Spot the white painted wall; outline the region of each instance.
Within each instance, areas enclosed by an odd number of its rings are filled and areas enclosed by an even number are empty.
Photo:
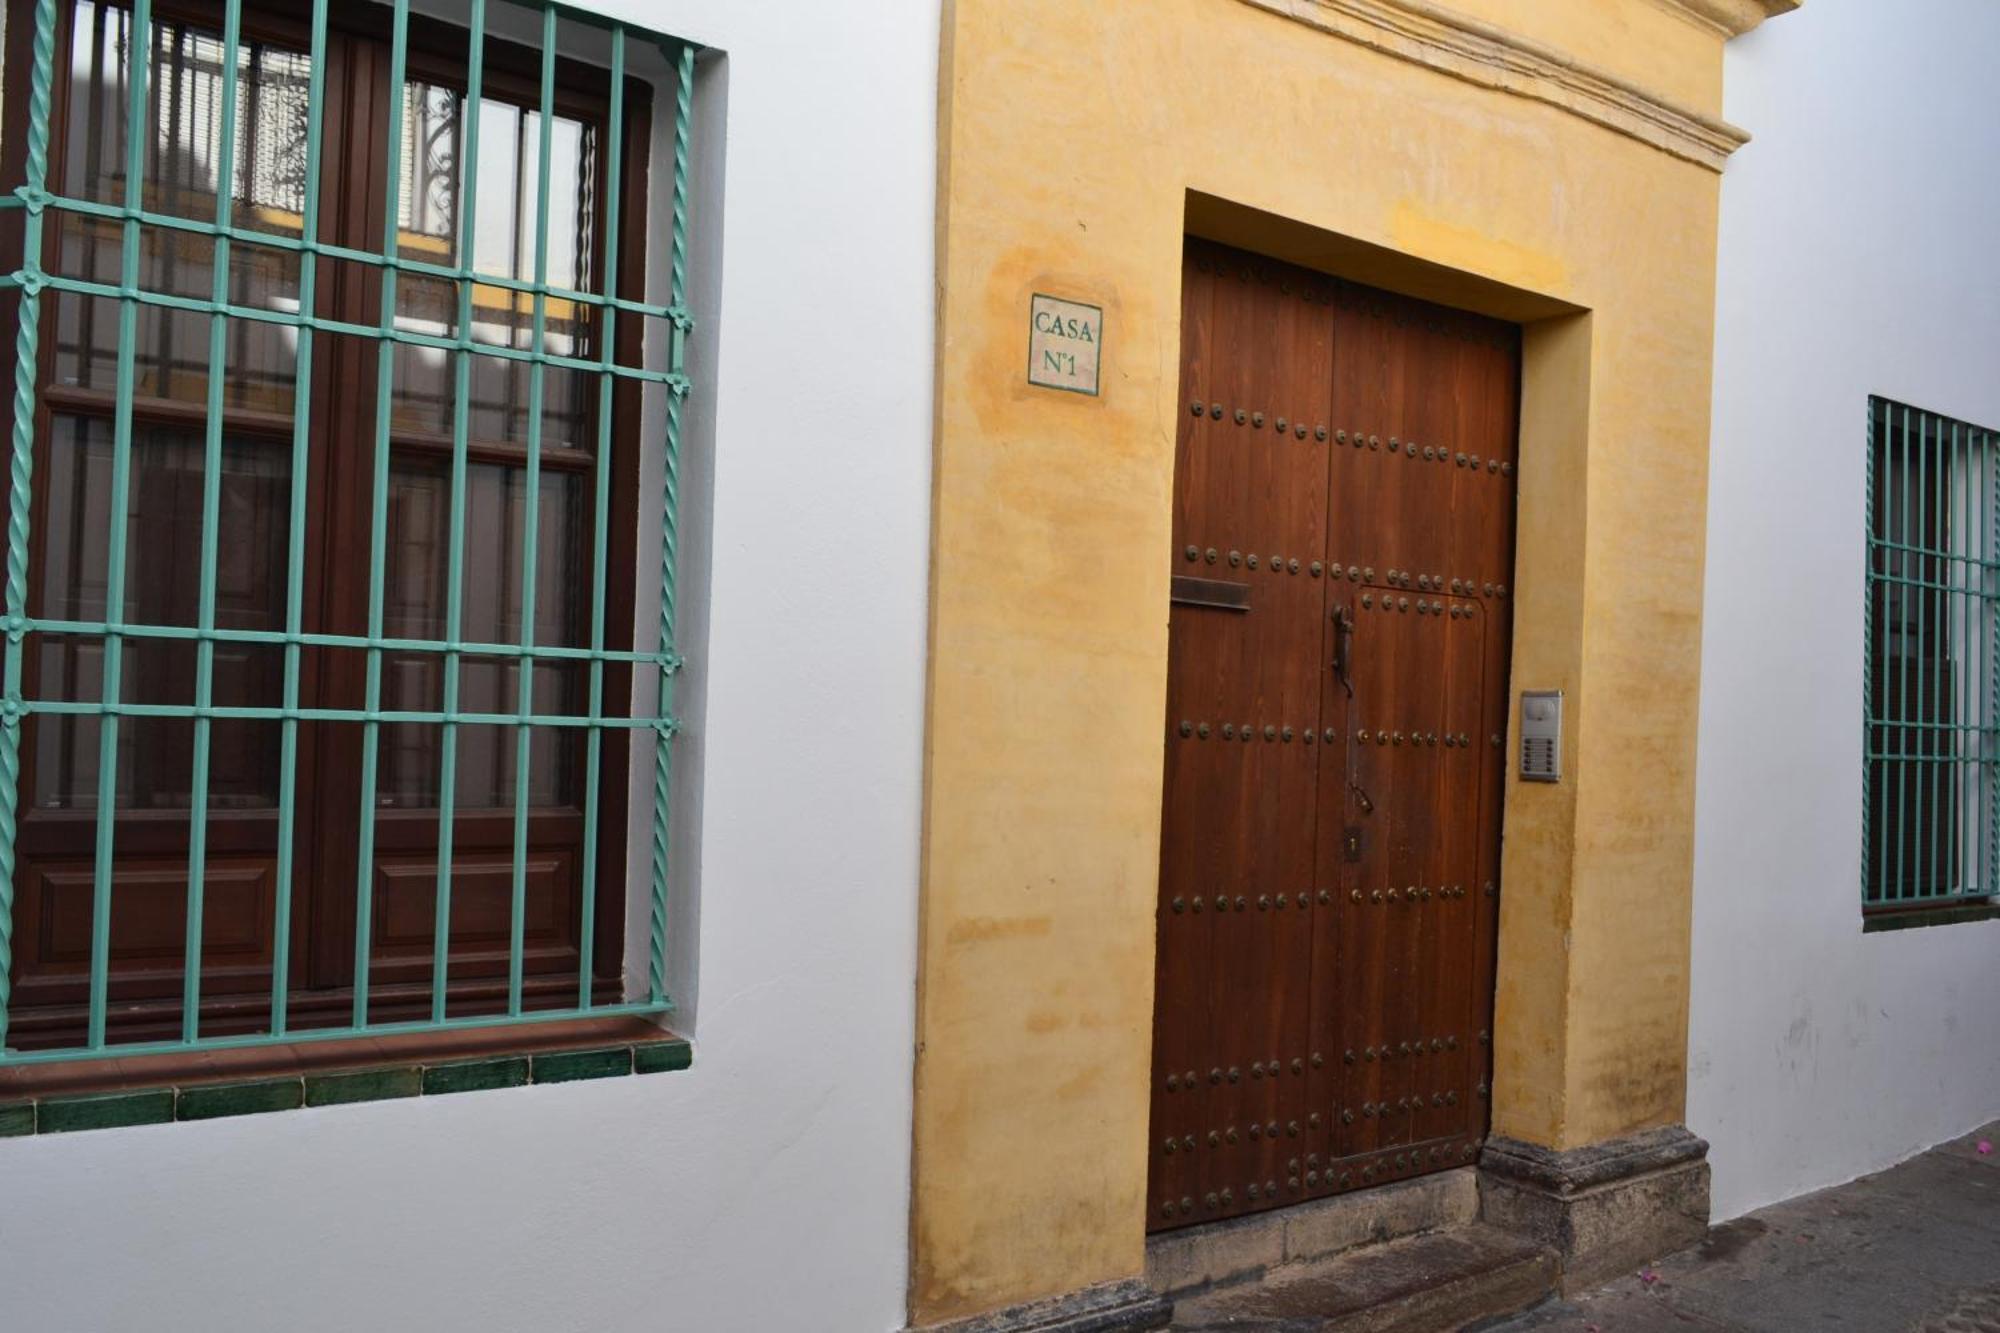
[[[1726,115],[1756,136],[1730,163],[1723,184],[1697,818],[1688,1123],[1711,1141],[1717,1220],[1786,1196],[1852,1178],[2000,1115],[2000,922],[1862,935],[1859,904],[1866,398],[1872,392],[1987,426],[2000,426],[2000,170],[2000,124],[1986,91],[2000,43],[2000,8],[1985,0],[1814,0],[1729,46]]]
[[[704,138],[697,146],[697,403],[690,442],[684,611],[695,663],[681,697],[691,725],[680,752],[673,984],[696,1044],[696,1067],[686,1073],[0,1142],[0,1328],[72,1332],[398,1329],[873,1333],[903,1324],[930,450],[937,29],[936,0],[601,0],[589,6],[718,48],[701,81]]]

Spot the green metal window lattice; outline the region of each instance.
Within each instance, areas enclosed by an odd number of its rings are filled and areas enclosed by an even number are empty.
[[[1870,912],[1985,902],[1995,895],[2000,866],[2000,433],[1871,396],[1868,421],[1869,548],[1867,586],[1863,903]]]
[[[609,59],[599,276],[574,288],[550,281],[549,208],[536,206],[529,278],[482,270],[475,261],[488,0],[465,0],[456,249],[449,264],[398,250],[415,208],[408,172],[388,170],[379,250],[321,240],[329,0],[312,0],[303,98],[305,172],[279,205],[297,210],[296,234],[246,226],[234,213],[245,187],[218,170],[212,221],[160,211],[147,199],[147,134],[128,132],[119,199],[84,198],[52,188],[51,143],[62,13],[78,0],[35,0],[32,68],[7,72],[28,82],[24,177],[0,207],[18,211],[23,238],[19,267],[0,282],[19,294],[0,694],[0,1066],[106,1054],[132,1055],[667,1011],[669,744],[675,733],[677,507],[686,376],[689,153],[696,52],[691,45],[546,0],[514,0],[506,7],[539,20],[539,115],[524,154],[540,199],[550,198],[558,83],[558,21],[589,30]],[[33,720],[69,717],[98,720],[85,1040],[48,1050],[9,1046],[24,732]],[[55,292],[116,304],[117,327],[102,620],[30,615],[43,314]],[[121,724],[151,717],[191,722],[185,939],[179,1031],[176,1038],[116,1041],[108,1031]],[[139,319],[154,311],[184,312],[207,323],[198,612],[192,624],[136,622],[126,615]],[[213,727],[231,720],[275,724],[279,739],[268,1015],[256,1031],[204,1032],[202,959]],[[282,629],[230,629],[217,614],[219,549],[230,540],[220,499],[230,328],[278,329],[295,348]],[[337,337],[371,344],[378,360],[365,636],[309,631],[303,601],[315,344]],[[351,1018],[303,1027],[292,1021],[294,830],[298,819],[300,726],[334,723],[361,727]],[[370,1021],[377,790],[386,727],[433,727],[439,735],[434,939],[428,1017]],[[447,592],[440,638],[384,632],[394,359],[413,347],[451,365]],[[457,730],[504,727],[514,736],[512,893],[504,1004],[476,1016],[449,1012]],[[518,640],[485,643],[465,637],[461,574],[467,557],[468,419],[476,357],[524,365],[528,379]],[[523,996],[532,732],[554,729],[584,737],[579,962],[572,1004],[528,1006]],[[560,370],[595,387],[597,440],[583,499],[593,512],[587,586],[587,647],[539,640],[535,602],[546,380]],[[664,401],[663,489],[648,500],[659,504],[657,639],[625,650],[607,647],[607,619],[631,609],[607,606],[614,390],[647,385]],[[650,865],[624,876],[644,898],[645,937],[622,998],[593,995],[598,913],[626,911],[625,883],[598,885],[600,755],[608,734],[653,735]],[[624,162],[628,47],[660,52],[673,129],[653,199],[670,204],[665,305],[618,292],[621,251],[645,238],[621,232],[621,174],[646,164]],[[196,662],[192,703],[132,703],[120,686],[134,644],[192,644]],[[36,639],[85,642],[101,653],[101,697],[83,700],[30,689],[26,659]],[[120,275],[114,284],[50,270],[46,232],[61,217],[85,218],[117,235]],[[199,237],[214,246],[213,287],[205,296],[176,292],[142,272],[142,239],[156,231]],[[298,297],[290,309],[242,303],[231,293],[231,246],[295,255]],[[244,0],[221,3],[217,161],[237,164]],[[321,708],[301,699],[301,654],[324,649],[365,655],[365,706]],[[257,705],[216,703],[214,684],[218,650],[282,654],[282,701]],[[370,324],[319,315],[314,294],[329,262],[380,275],[380,321]],[[385,707],[384,656],[433,662],[442,676],[441,708]],[[511,663],[518,689],[511,712],[461,708],[461,680],[469,657]],[[396,318],[398,280],[446,286],[456,304],[455,329],[428,333]],[[527,346],[475,338],[473,294],[500,291],[532,322]],[[147,126],[154,42],[130,41],[123,113],[129,127]],[[404,89],[412,22],[408,0],[383,0],[390,89]],[[564,355],[544,339],[554,309],[598,319],[596,354]],[[581,711],[537,708],[537,669],[582,671],[588,703]],[[652,368],[620,359],[610,327],[621,314],[665,333]],[[388,162],[398,163],[408,101],[386,98]],[[153,33],[152,0],[118,0],[134,34]],[[606,693],[607,667],[630,671],[636,708]]]

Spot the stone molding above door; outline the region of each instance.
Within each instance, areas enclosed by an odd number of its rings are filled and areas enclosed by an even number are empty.
[[[1247,4],[1281,15],[1375,51],[1485,87],[1541,101],[1710,170],[1720,172],[1728,157],[1750,139],[1748,133],[1699,109],[1578,59],[1556,48],[1424,0],[1242,0]],[[1796,6],[1796,0],[1671,0],[1670,6],[1732,35],[1754,25],[1765,14]]]

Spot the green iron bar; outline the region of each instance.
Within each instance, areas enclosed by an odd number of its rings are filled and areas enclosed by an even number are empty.
[[[284,646],[283,697],[286,714],[280,721],[279,813],[271,990],[271,1033],[275,1038],[287,1032],[297,791],[300,645],[290,641]],[[295,635],[303,631],[305,545],[311,421],[311,395],[303,389],[311,384],[315,331],[306,327],[299,329],[296,362],[299,391],[295,391],[286,572],[286,633]],[[302,235],[316,238],[318,233],[327,17],[327,0],[313,0]],[[317,257],[312,248],[300,252],[299,309],[309,312],[315,308]]]
[[[1947,579],[1934,579],[1921,576],[1901,575],[1893,580],[1897,586],[1922,590],[1927,592],[1960,597],[1978,595],[1978,591],[1968,582],[1954,582]],[[1935,562],[1941,558],[1931,554],[1930,559]]]
[[[1967,568],[1984,571],[2000,569],[2000,563],[1982,555],[1962,554],[1933,547],[1917,546],[1882,538],[1870,537],[1870,548],[1929,557]]]
[[[384,339],[398,343],[458,353],[470,353],[505,360],[606,374],[665,386],[671,391],[683,395],[689,386],[679,374],[617,364],[605,366],[599,361],[475,340],[468,333],[456,339],[400,329],[385,333],[379,326],[216,302],[206,298],[183,297],[54,274],[41,274],[38,285],[66,292],[200,314],[225,314],[232,318],[321,333],[338,334],[372,341]],[[24,275],[17,273],[0,279],[0,288],[20,285]],[[469,303],[469,288],[460,300]]]
[[[533,282],[463,266],[450,266],[269,232],[92,200],[23,189],[0,199],[0,208],[23,208],[32,199],[36,208],[46,207],[111,220],[136,220],[150,228],[232,240],[285,252],[311,251],[323,257],[450,282],[467,281],[524,295],[536,294]],[[540,293],[551,299],[586,307],[606,308],[669,321],[681,327],[692,328],[691,315],[685,308],[603,296],[549,284]]]
[[[1990,722],[1956,722],[1918,719],[1897,723],[1898,730],[1909,732],[1944,732],[1964,734],[2000,735],[2000,726]]]
[[[380,254],[330,243],[318,236],[329,3],[312,0],[302,210],[296,237],[241,227],[235,208],[244,1],[220,5],[220,98],[213,108],[219,166],[214,221],[160,214],[144,207],[154,79],[168,68],[148,0],[127,8],[124,170],[120,202],[72,199],[49,190],[51,108],[55,99],[62,0],[38,0],[23,183],[0,206],[23,210],[23,263],[0,283],[18,294],[15,418],[10,463],[3,698],[0,702],[0,1065],[74,1059],[83,1054],[146,1054],[620,1014],[666,1014],[667,799],[674,679],[683,664],[674,643],[685,341],[694,326],[685,306],[693,47],[661,38],[676,88],[669,304],[653,304],[619,292],[628,26],[555,3],[543,5],[532,277],[481,272],[475,247],[486,0],[469,0],[468,61],[460,121],[457,253],[452,264],[432,264],[398,254],[400,172],[391,169]],[[95,717],[99,724],[87,1039],[82,1047],[22,1052],[7,1049],[22,730],[36,717]],[[40,312],[47,291],[116,301],[119,310],[103,620],[30,617],[28,593]],[[177,1039],[110,1044],[107,1036],[121,721],[128,718],[192,721],[185,963]],[[204,1036],[200,1019],[215,721],[278,722],[280,739],[270,1018],[264,1032]],[[140,312],[156,308],[207,316],[196,624],[150,625],[128,615]],[[218,626],[229,326],[231,319],[292,329],[296,351],[282,631]],[[292,885],[302,723],[360,723],[363,735],[352,1015],[347,1027],[290,1031]],[[375,343],[378,366],[367,634],[330,634],[306,629],[304,588],[313,354],[319,335],[344,335]],[[430,1016],[424,1021],[369,1023],[372,864],[381,725],[439,728],[437,890]],[[444,635],[433,639],[387,635],[385,573],[394,355],[400,345],[446,351],[455,359]],[[515,738],[513,871],[506,1015],[447,1013],[457,727],[511,728]],[[519,633],[511,643],[484,642],[464,636],[470,376],[478,355],[529,365]],[[534,738],[537,728],[582,729],[587,749],[577,1003],[529,1012],[524,992],[527,836]],[[595,375],[599,402],[593,496],[589,647],[536,642],[545,371],[551,366]],[[593,996],[603,735],[645,729],[655,733],[653,858],[643,998],[600,1005]],[[601,294],[548,282],[558,13],[607,31],[610,41]],[[658,648],[607,649],[613,394],[619,383],[663,386],[667,408]],[[24,698],[29,635],[91,639],[104,647],[98,699]],[[46,219],[52,212],[114,221],[120,229],[118,282],[95,282],[46,271]],[[196,665],[193,704],[138,704],[122,697],[124,645],[142,641],[193,643]],[[141,279],[142,240],[154,231],[212,235],[214,264],[207,298],[150,291]],[[232,255],[239,246],[291,251],[300,255],[297,311],[258,309],[229,301]],[[283,653],[282,703],[272,706],[216,703],[216,661],[223,646],[277,646]],[[316,267],[323,256],[379,271],[383,304],[373,325],[326,318],[315,311]],[[301,700],[305,648],[363,649],[368,656],[364,707],[317,707]],[[396,280],[404,273],[456,282],[459,324],[450,338],[404,329],[396,318]],[[383,709],[383,653],[394,651],[444,659],[442,708]],[[526,295],[532,316],[528,347],[474,339],[474,293],[491,289]],[[511,713],[460,707],[461,658],[491,657],[513,664],[518,692]],[[658,679],[655,715],[606,714],[606,664],[652,667]],[[568,661],[588,666],[585,712],[536,712],[536,667]],[[668,331],[664,371],[619,361],[619,318],[661,320]],[[595,316],[598,346],[573,356],[548,351],[552,301]],[[392,0],[390,88],[402,89],[406,75],[408,0]],[[406,103],[390,97],[390,161],[401,151]]]
[[[2000,725],[2000,594],[2000,589],[1982,587],[1984,626],[1980,638],[1982,673],[1986,683],[1985,718]],[[2000,468],[1995,467],[1995,439],[1989,431],[1976,431],[1980,469],[1979,493],[1985,508],[1985,520],[1980,526],[1981,539],[1988,562],[2000,555]],[[1985,821],[1984,852],[1987,884],[1993,885],[2000,874],[2000,769],[1995,768],[1996,757],[1990,744],[1981,760],[1987,765],[1982,813]]]
[[[219,548],[226,315],[211,314],[203,462],[198,619],[201,636],[197,642],[195,703],[198,709],[212,706]],[[213,719],[200,715],[195,719],[192,760],[188,894],[184,951],[185,963],[182,1008],[182,1042],[193,1043],[200,1039],[199,1014],[203,957],[209,784]],[[221,101],[218,158],[224,172],[233,172],[241,17],[239,3],[225,4],[222,46],[223,88]],[[216,236],[212,297],[219,303],[227,301],[231,238],[225,229]],[[227,229],[232,213],[235,192],[231,181],[217,191],[217,222]]]
[[[188,641],[211,641],[222,644],[283,646],[287,645],[403,651],[457,651],[468,655],[508,658],[527,657],[557,661],[588,661],[659,665],[672,672],[682,666],[682,660],[672,653],[598,649],[543,645],[525,648],[519,643],[507,643],[384,636],[208,628],[123,621],[84,621],[22,617],[19,622],[21,632],[99,637],[113,632],[133,638]]]
[[[36,382],[40,345],[41,285],[37,277],[43,245],[44,215],[39,207],[30,207],[24,220],[24,270],[29,280],[22,283],[18,302],[15,385],[9,471],[5,603],[8,627],[4,658],[4,700],[0,702],[0,1060],[5,1060],[13,963],[13,908],[15,900],[21,738],[24,725],[19,701],[23,682],[24,635],[20,627],[26,616],[30,525],[32,509]],[[37,0],[30,83],[24,190],[37,195],[45,188],[48,168],[57,0]]]
[[[613,379],[607,374],[598,378],[598,434],[594,467],[593,531],[599,536],[593,544],[591,591],[588,714],[594,720],[602,714],[604,686],[604,651],[609,542],[608,535],[612,439]],[[588,1010],[593,1000],[602,730],[593,726],[586,734],[583,854],[580,916],[578,1006]],[[624,127],[625,29],[616,25],[611,30],[610,101],[604,157],[607,163],[606,197],[615,202],[606,212],[604,279],[607,296],[617,296],[621,209],[614,205],[621,197]],[[598,329],[600,358],[607,369],[613,361],[617,332],[612,318],[606,317]]]
[[[419,1020],[322,1028],[300,1028],[282,1038],[285,1043],[325,1042],[350,1039],[530,1025],[568,1020],[586,1016],[582,1010],[553,1008],[517,1015],[486,1015],[448,1019],[443,1021]],[[183,1053],[190,1049],[189,1043],[174,1041],[121,1043],[96,1054],[120,1058]],[[660,1016],[670,1011],[667,1005],[640,1001],[599,1006],[590,1012],[591,1017]],[[8,1051],[4,1063],[8,1066],[78,1061],[77,1050],[53,1050]],[[203,1038],[197,1048],[203,1050],[243,1049],[273,1044],[273,1038],[265,1033]]]
[[[435,898],[432,1019],[440,1024],[447,1018],[447,989],[457,768],[457,724],[443,723],[440,758],[438,855]],[[456,355],[455,382],[458,410],[454,412],[447,547],[446,630],[448,638],[459,637],[462,617],[467,469],[471,358],[467,350]],[[485,40],[485,0],[470,0],[468,71],[458,158],[463,180],[459,188],[459,258],[470,264],[475,248],[480,124]],[[447,651],[444,660],[443,704],[445,713],[456,712],[460,687],[460,655]],[[472,317],[471,284],[458,284],[458,327],[461,339],[469,338]]]
[[[1983,738],[1980,742],[1980,817],[1986,826],[1984,839],[1980,839],[1981,881],[1990,888],[2000,882],[2000,767],[1996,767],[1995,744]],[[2000,634],[2000,604],[1994,595],[1994,579],[1982,577],[1978,618],[1985,621],[1976,625],[1980,647],[1980,680],[1987,684],[1982,705],[1987,722],[2000,724],[2000,646],[1993,634]],[[1996,540],[1996,524],[2000,524],[2000,505],[1994,493],[1994,439],[1988,430],[1973,427],[1967,436],[1978,462],[1978,537],[1983,570],[1989,570],[2000,540]]]
[[[100,721],[96,835],[94,854],[91,959],[88,1008],[88,1047],[101,1050],[106,1039],[119,729],[117,716],[109,714]],[[116,384],[109,508],[110,512],[105,599],[106,610],[124,607],[125,597],[138,302],[128,297],[120,300]],[[126,64],[129,91],[124,189],[128,208],[138,208],[142,195],[147,139],[144,132],[148,78],[152,52],[150,0],[135,0],[129,19]],[[104,637],[102,663],[103,698],[108,705],[121,698],[124,638],[114,633]],[[138,290],[141,224],[129,217],[122,223],[120,288]]]
[[[1923,674],[1927,674],[1933,707],[1943,708],[1945,697],[1940,688],[1940,665],[1948,646],[1942,643],[1942,606],[1934,591],[1920,586],[1920,641],[1939,642],[1939,647],[1929,652],[1929,672],[1920,674],[1919,687],[1924,688]],[[1925,422],[1923,458],[1929,492],[1925,498],[1929,520],[1947,532],[1946,487],[1948,483],[1945,466],[1929,438],[1928,421]],[[1919,760],[1918,777],[1920,794],[1929,806],[1932,820],[1942,820],[1945,808],[1940,798],[1938,765],[1932,759]],[[1939,891],[1938,854],[1943,837],[1932,836],[1925,839],[1924,860],[1924,881],[1933,893]],[[1933,560],[1925,560],[1920,569],[1937,563]]]
[[[1896,532],[1905,539],[1909,531],[1908,412],[1904,410],[1903,431],[1893,431],[1894,415],[1889,415],[1900,466],[1891,471],[1890,482],[1895,494]],[[1895,767],[1896,788],[1895,807],[1897,814],[1895,825],[1896,853],[1894,862],[1895,884],[1889,897],[1901,897],[1904,842],[1907,805],[1907,772],[1901,764]],[[1893,651],[1897,646],[1893,641],[1890,645],[1897,678],[1895,718],[1899,720],[1908,718],[1908,665]],[[1899,594],[1888,599],[1898,612],[1893,633],[1904,634],[1901,623],[1904,599]],[[1893,564],[1896,575],[1903,575],[1906,561],[1899,557]]]
[[[367,1027],[371,979],[376,815],[381,723],[373,719],[364,724],[360,785],[352,1023],[357,1028]],[[391,262],[383,267],[380,322],[385,337],[378,343],[376,421],[370,507],[371,550],[379,552],[386,548],[395,344],[387,335],[394,332],[399,266]],[[408,0],[395,0],[392,17],[387,153],[390,164],[384,209],[384,257],[393,261],[399,245],[402,133],[408,38]],[[386,561],[370,561],[368,604],[368,638],[381,639],[384,631]],[[379,710],[382,690],[382,647],[371,643],[368,649],[364,690],[366,708],[371,714]]]
[[[527,451],[521,563],[521,643],[524,653],[517,666],[520,723],[515,736],[515,799],[510,921],[508,1013],[519,1015],[523,1001],[528,839],[532,749],[532,688],[534,659],[526,653],[534,647],[542,436],[545,377],[542,364],[530,366]],[[548,222],[554,113],[557,16],[555,9],[543,10],[541,81],[539,95],[535,245],[533,265],[536,293],[533,297],[530,345],[540,349],[546,336],[546,299],[541,290],[548,273]],[[606,537],[600,529],[593,537],[600,545]]]
[[[1885,574],[1893,554],[1871,548],[1867,553],[1864,570],[1867,589],[1864,609],[1867,621],[1863,629],[1864,662],[1867,668],[1864,690],[1864,752],[1876,742],[1878,729],[1874,719],[1886,707],[1887,640],[1888,610],[1886,593],[1881,590],[1879,574]],[[1864,908],[1876,892],[1877,865],[1886,865],[1886,856],[1878,841],[1885,836],[1886,810],[1886,783],[1879,780],[1878,767],[1863,758],[1863,829],[1862,896]],[[1878,434],[1878,412],[1872,399],[1867,406],[1866,510],[1872,537],[1887,524],[1878,524],[1877,514],[1886,511],[1888,478],[1886,468],[1881,472],[1881,485],[1884,509],[1879,511],[1876,502],[1878,487],[1877,447],[1879,438],[1886,448],[1886,437]],[[1878,631],[1884,645],[1878,678],[1875,647]]]
[[[671,733],[662,728],[655,737],[652,879],[649,924],[649,993],[655,1002],[665,1002],[670,815],[669,800]],[[669,303],[680,307],[686,302],[687,244],[686,226],[695,53],[692,46],[683,46],[678,63],[673,158],[673,192]],[[676,581],[678,547],[679,450],[682,426],[682,395],[674,392],[667,401],[668,416],[664,451],[658,643],[662,652],[670,652],[675,641]],[[674,675],[662,670],[658,678],[656,711],[662,718],[673,714]],[[684,340],[677,334],[669,354],[673,372],[680,378],[684,369]]]
[[[518,712],[478,712],[458,710],[360,709],[304,706],[214,705],[207,706],[98,701],[24,700],[15,705],[18,715],[101,716],[186,719],[203,717],[259,721],[378,722],[388,724],[484,725],[518,726],[522,719]],[[531,714],[528,722],[537,727],[665,730],[670,734],[680,729],[678,721],[673,718]]]
[[[1946,884],[1951,892],[1963,892],[1965,874],[1959,867],[1961,849],[1955,832],[1963,813],[1959,797],[1959,763],[1955,752],[1948,764],[1932,763],[1932,798],[1940,817],[1947,819],[1952,837],[1933,839],[1928,874],[1932,885]],[[1929,590],[1926,595],[1933,607],[1933,629],[1942,644],[1941,651],[1933,657],[1932,679],[1934,699],[1949,700],[1954,714],[1958,703],[1955,676],[1947,674],[1944,664],[1952,652],[1960,650],[1963,642],[1956,621],[1962,599],[1952,595],[1948,588]],[[1939,444],[1943,452],[1937,471],[1937,498],[1941,524],[1957,539],[1963,540],[1964,528],[1957,501],[1964,489],[1954,475],[1957,462],[1957,430],[1941,424]],[[1936,570],[1937,581],[1948,585],[1949,570]],[[1940,738],[1932,736],[1934,754]],[[1933,558],[1933,566],[1944,563]]]

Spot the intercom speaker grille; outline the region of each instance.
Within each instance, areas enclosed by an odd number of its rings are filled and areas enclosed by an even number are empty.
[[[1562,696],[1560,691],[1524,691],[1521,697],[1519,774],[1522,781],[1553,783],[1561,780],[1561,738]]]

